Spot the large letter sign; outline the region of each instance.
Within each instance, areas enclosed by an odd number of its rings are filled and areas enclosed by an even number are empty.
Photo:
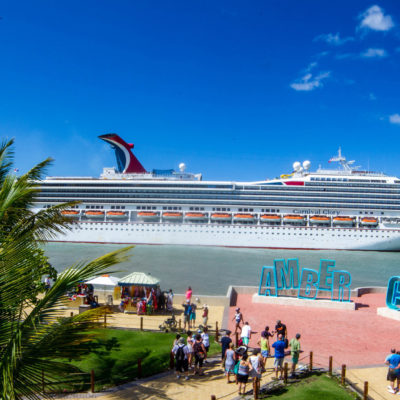
[[[389,279],[387,290],[386,302],[387,306],[391,309],[398,310],[400,310],[400,277],[398,276],[394,276]]]
[[[315,300],[320,292],[329,292],[333,301],[350,302],[351,284],[351,276],[349,272],[341,270],[335,270],[335,260],[320,260],[320,266],[318,271],[304,267],[300,272],[299,267],[298,259],[288,259],[287,262],[283,259],[278,259],[274,261],[274,266],[263,266],[262,271],[258,294],[265,296],[278,296],[280,290],[289,289],[297,289],[297,298]],[[398,308],[400,308],[400,276],[393,286],[393,295],[397,302]]]

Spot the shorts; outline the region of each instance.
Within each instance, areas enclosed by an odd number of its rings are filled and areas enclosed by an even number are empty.
[[[210,346],[208,345],[209,346],[204,346],[206,350],[207,354],[208,353]]]
[[[234,373],[234,370],[235,364],[225,364],[225,372],[228,373]]]
[[[187,372],[188,370],[188,361],[189,360],[185,359],[182,361],[178,361],[176,360],[175,370],[178,372]]]
[[[208,321],[208,317],[203,317],[203,325],[206,326],[207,326]]]
[[[269,356],[269,351],[268,350],[265,350],[261,351],[262,358],[263,357],[265,358]]]
[[[183,318],[184,322],[188,322],[189,320],[189,315],[185,314],[184,314]]]
[[[201,368],[203,365],[204,357],[202,357],[197,354],[195,354],[195,366],[197,366],[197,365]]]
[[[196,314],[195,313],[191,313],[190,316],[190,320],[196,320]]]
[[[299,354],[292,354],[292,362],[293,364],[297,364],[299,359]]]
[[[283,364],[284,358],[275,358],[274,363],[274,367],[278,368],[278,367],[282,368]]]
[[[397,370],[390,368],[389,368],[387,376],[387,380],[393,382],[400,377],[399,376],[398,370]]]
[[[237,374],[237,381],[240,383],[247,383],[248,381],[248,377],[250,376],[246,375]]]
[[[249,343],[249,338],[247,337],[242,337],[243,344],[247,346]]]

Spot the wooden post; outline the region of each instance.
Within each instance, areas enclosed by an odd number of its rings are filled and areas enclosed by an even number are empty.
[[[215,337],[215,341],[218,342],[219,336],[218,323],[216,320],[216,326]]]
[[[104,328],[108,327],[107,326],[107,315],[105,312],[104,317]]]
[[[74,314],[71,310],[70,315],[70,317],[73,317]]]
[[[363,400],[368,400],[368,381],[366,381],[365,380],[364,385]]]
[[[286,361],[284,364],[284,382],[285,386],[287,384],[288,376],[288,364]]]
[[[344,385],[345,385],[346,368],[346,365],[344,364],[342,365],[341,376],[341,384]]]
[[[181,319],[179,319],[178,322],[178,328],[180,332],[182,330],[181,325]]]
[[[239,333],[237,332],[235,332],[236,346],[237,347],[238,347],[239,339]]]
[[[94,393],[95,391],[95,376],[93,368],[91,371],[91,392]]]
[[[142,360],[140,357],[138,360],[138,378],[140,379],[142,376]]]
[[[255,378],[253,380],[253,395],[255,400],[259,398],[258,395],[259,394],[258,389],[258,380],[259,379]]]
[[[333,366],[333,358],[331,355],[329,358],[329,375],[332,376]]]
[[[140,330],[143,331],[143,317],[140,317]]]
[[[172,371],[174,368],[174,353],[170,352],[170,363],[169,367]]]
[[[42,391],[44,395],[45,393],[45,379],[44,370],[42,370]]]
[[[313,369],[313,351],[310,351],[309,360],[309,368],[311,372]]]
[[[211,395],[211,400],[216,400],[216,396],[215,395]]]

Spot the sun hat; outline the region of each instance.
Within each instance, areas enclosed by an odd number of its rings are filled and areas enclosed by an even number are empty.
[[[190,303],[190,299],[187,299],[186,302],[189,303]]]
[[[185,339],[182,337],[178,339],[178,344],[185,344]]]
[[[240,310],[239,306],[237,309],[236,307],[236,311],[239,311]]]
[[[204,303],[203,308],[208,308],[208,306],[209,305],[205,304]]]

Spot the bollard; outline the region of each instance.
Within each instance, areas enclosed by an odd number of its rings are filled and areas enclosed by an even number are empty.
[[[333,366],[333,358],[331,355],[329,358],[329,376],[332,376]]]
[[[309,368],[311,372],[313,369],[313,351],[310,351],[309,360]]]
[[[341,376],[341,384],[344,385],[345,385],[346,368],[346,365],[344,364],[342,365]]]
[[[95,391],[95,376],[93,368],[91,371],[91,392],[94,393]]]
[[[138,378],[140,379],[142,376],[142,360],[140,357],[138,360]]]
[[[174,355],[171,351],[170,356],[170,363],[169,367],[172,371],[174,368]]]
[[[286,361],[284,364],[284,383],[286,386],[288,379],[288,364]]]
[[[215,395],[211,395],[211,400],[216,400],[216,396]]]
[[[258,387],[258,380],[259,379],[255,378],[253,380],[253,393],[254,399],[258,399],[259,398],[258,395],[259,394]]]
[[[368,400],[368,381],[366,381],[365,380],[364,385],[363,400]]]
[[[42,391],[44,395],[45,393],[45,381],[44,370],[42,370]]]
[[[140,317],[140,330],[143,331],[143,317]]]
[[[236,346],[237,348],[238,346],[239,340],[239,336],[238,332],[235,332]]]
[[[178,327],[179,331],[183,330],[181,328],[181,319],[179,319],[178,323]]]

